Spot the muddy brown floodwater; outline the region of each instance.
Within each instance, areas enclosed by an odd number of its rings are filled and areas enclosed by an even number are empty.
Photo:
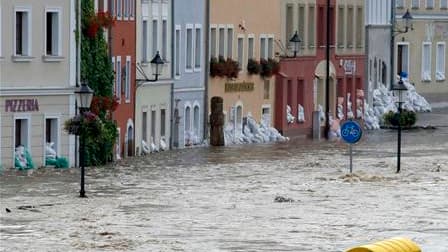
[[[285,144],[252,145],[217,148],[199,148],[159,153],[144,157],[133,158],[105,167],[87,169],[86,186],[87,199],[78,198],[79,184],[79,169],[60,170],[40,169],[26,173],[7,170],[0,177],[0,251],[343,251],[351,247],[397,236],[405,236],[415,241],[426,252],[448,252],[448,127],[440,127],[434,130],[412,130],[403,132],[402,156],[402,172],[396,175],[396,131],[380,130],[366,133],[361,143],[354,146],[354,174],[348,174],[348,146],[341,142],[294,140]],[[446,110],[436,110],[427,117],[435,116],[439,123],[448,123]],[[287,199],[284,203],[274,201],[275,197]]]

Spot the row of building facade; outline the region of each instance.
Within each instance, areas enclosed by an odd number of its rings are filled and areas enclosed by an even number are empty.
[[[147,149],[144,143],[157,149],[182,148],[200,144],[208,139],[208,131],[210,99],[214,96],[223,97],[225,120],[237,133],[242,133],[244,118],[250,115],[256,120],[277,128],[284,135],[312,135],[314,112],[326,107],[326,0],[123,0],[94,0],[95,8],[98,12],[107,11],[116,19],[115,24],[106,33],[111,61],[115,73],[114,93],[120,103],[113,115],[118,127],[116,156],[122,157],[142,154]],[[53,142],[57,155],[67,157],[72,166],[76,162],[76,139],[63,130],[64,121],[75,115],[74,91],[79,81],[79,67],[75,33],[79,0],[60,1],[50,0],[41,1],[3,0],[0,4],[0,154],[2,166],[13,166],[15,146],[26,145],[37,167],[44,164],[46,143]],[[406,71],[419,92],[448,92],[446,49],[448,38],[448,13],[445,0],[426,1],[358,0],[330,0],[330,41],[329,102],[330,114],[336,119],[338,104],[346,119],[349,112],[363,108],[364,99],[371,103],[371,91],[381,85],[390,86],[391,71],[397,72]],[[391,26],[391,8],[396,3],[397,22],[408,8],[414,17],[413,31],[395,36],[395,68],[390,67],[390,50]],[[210,58],[231,58],[238,63],[239,71],[236,77],[211,77],[210,72]],[[253,61],[279,61],[279,72],[273,75],[260,75],[249,71],[247,66]],[[158,51],[165,63],[162,72],[155,80],[150,61]],[[301,41],[298,50],[289,41],[297,31]],[[288,107],[295,120],[287,120]]]

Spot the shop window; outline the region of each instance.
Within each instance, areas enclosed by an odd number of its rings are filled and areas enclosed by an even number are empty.
[[[195,106],[194,108],[193,117],[193,125],[196,137],[197,136],[199,136],[199,126],[200,128],[199,120],[200,122],[199,115],[199,106]]]
[[[14,146],[16,147],[20,145],[24,146],[24,147],[29,149],[29,130],[30,124],[28,119],[15,119],[15,129],[14,127],[15,139]]]
[[[146,142],[146,143],[148,142],[147,139],[147,112],[145,111],[143,112],[142,113],[142,140]]]
[[[191,109],[188,105],[185,109],[185,131],[188,132],[191,130]]]
[[[404,72],[409,73],[409,45],[407,44],[398,44],[397,47],[397,55],[398,53],[397,62],[397,70],[396,74],[401,74],[399,73]]]
[[[156,129],[156,111],[154,110],[152,111],[151,112],[151,138],[154,142],[155,141]]]
[[[431,42],[425,42],[423,43],[422,54],[422,80],[425,81],[431,81]]]
[[[53,147],[52,147],[58,154],[58,150],[59,138],[58,140],[59,126],[58,119],[56,118],[46,118],[45,123],[45,137],[46,143],[53,143]]]
[[[161,109],[160,114],[161,112],[160,119],[160,134],[161,136],[165,136],[166,132],[166,111],[165,109]]]
[[[263,123],[267,126],[270,126],[270,117],[271,119],[270,108],[268,107],[263,107],[262,110],[262,118],[261,118]]]

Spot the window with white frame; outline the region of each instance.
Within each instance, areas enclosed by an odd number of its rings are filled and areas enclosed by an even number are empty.
[[[274,39],[273,37],[269,37],[268,39],[267,48],[267,54],[268,58],[274,58]]]
[[[225,56],[224,52],[225,48],[225,28],[220,27],[219,30],[219,44],[218,42],[219,53],[218,51],[219,55],[217,56],[223,56],[223,57]]]
[[[45,120],[45,143],[52,143],[52,145],[50,145],[54,151],[58,154],[59,140],[59,131],[60,133],[59,125],[59,118],[57,117],[46,117]]]
[[[148,143],[147,138],[147,111],[143,111],[142,114],[142,140],[146,142],[147,143]]]
[[[446,76],[445,78],[446,54],[446,43],[444,42],[439,42],[437,43],[436,60],[436,73],[435,73],[437,82],[438,81],[445,80]]]
[[[161,109],[160,112],[161,117],[160,118],[160,136],[165,136],[166,132],[166,109]]]
[[[210,31],[210,56],[213,57],[217,57],[216,51],[217,35],[217,31],[216,27],[212,27]]]
[[[46,49],[45,54],[50,56],[56,56],[60,55],[61,38],[60,33],[60,12],[57,10],[46,10],[46,24],[45,33],[46,31],[45,38],[45,47]]]
[[[142,23],[142,62],[149,62],[148,58],[148,22],[147,20],[143,20]]]
[[[121,131],[119,127],[117,129],[117,135],[115,143],[115,148],[116,146],[115,153],[118,158],[119,157],[121,156]]]
[[[266,38],[264,37],[260,37],[260,59],[266,59]]]
[[[399,73],[403,72],[409,73],[409,58],[410,60],[409,44],[407,43],[398,43],[397,46],[397,55],[398,53],[397,60],[397,70],[396,74],[401,74]],[[375,64],[377,64],[376,62],[375,60]]]
[[[116,0],[112,0],[108,3],[110,3],[109,10],[110,10],[110,14],[115,17],[116,15]]]
[[[199,106],[195,105],[197,106],[194,106],[193,115],[193,125],[196,138],[197,137],[199,137],[200,121],[199,110]]]
[[[130,11],[129,15],[131,19],[133,19],[135,15],[134,12],[135,14],[135,0],[130,0]]]
[[[162,58],[166,61],[168,58],[167,51],[168,41],[167,43],[168,29],[167,21],[168,20],[164,19],[162,21]]]
[[[431,42],[423,42],[422,49],[422,80],[425,81],[430,81],[431,79]]]
[[[227,57],[229,58],[233,58],[233,28],[228,28],[227,31]]]
[[[118,99],[118,102],[122,101],[121,100],[121,88],[122,74],[121,57],[122,56],[117,56],[116,59],[116,80],[115,78],[116,82],[115,95]]]
[[[435,8],[434,7],[434,0],[426,0],[426,8],[429,9]]]
[[[125,74],[125,99],[126,103],[129,103],[131,98],[131,56],[126,56]]]
[[[396,0],[396,7],[399,8],[403,8],[404,6],[404,0]]]
[[[124,1],[123,6],[123,16],[126,20],[129,16],[129,0],[122,0]]]
[[[416,9],[420,8],[419,7],[419,4],[420,0],[412,0],[411,7],[411,8]]]
[[[30,118],[28,117],[19,117],[14,119],[14,147],[22,146],[28,149],[29,151],[30,147],[30,125],[31,127]]]
[[[238,59],[237,57],[239,68],[241,71],[243,68],[243,58],[244,52],[243,48],[244,44],[244,38],[243,36],[239,36],[238,38],[237,47]]]
[[[193,26],[191,25],[187,25],[186,30],[186,69],[188,70],[192,70],[193,62]]]
[[[151,143],[155,143],[156,139],[155,140],[156,136],[156,120],[157,120],[156,116],[156,112],[157,111],[153,110],[151,112],[151,133],[150,140],[151,138]]]
[[[187,106],[185,109],[185,132],[189,132],[191,129],[191,110],[190,106]]]
[[[0,4],[0,58],[2,58],[2,38],[3,40],[2,36],[3,38],[2,33],[2,20],[1,13],[2,15],[1,6]],[[1,156],[0,154],[0,158],[1,160]]]
[[[248,37],[248,59],[254,59],[254,38],[255,37],[252,36]]]
[[[175,34],[175,53],[174,51],[175,57],[175,74],[176,76],[180,76],[180,52],[181,33],[181,29],[180,25],[176,25]]]
[[[158,21],[157,19],[153,19],[152,24],[152,55],[155,56],[158,50]]]
[[[17,56],[31,56],[31,11],[28,9],[17,8],[15,11],[15,54]]]
[[[447,9],[448,7],[448,0],[440,0],[440,9]]]
[[[117,0],[116,3],[117,3],[116,6],[116,13],[117,19],[121,19],[122,15],[122,0]]]
[[[202,40],[202,34],[201,32],[202,30],[200,25],[196,25],[195,30],[195,51],[194,49],[195,55],[195,69],[200,69],[201,67],[201,58]]]

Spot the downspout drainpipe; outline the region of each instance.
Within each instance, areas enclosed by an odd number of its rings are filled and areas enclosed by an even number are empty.
[[[389,90],[393,88],[395,78],[394,74],[395,76],[394,56],[395,52],[394,48],[395,44],[394,30],[395,20],[395,6],[396,2],[395,0],[391,0],[391,25],[390,23],[391,27],[390,33],[391,31],[390,48],[390,85]]]
[[[170,79],[172,80],[171,85],[170,109],[170,129],[171,127],[170,134],[169,145],[169,149],[172,149],[174,145],[173,144],[174,141],[173,136],[174,129],[175,125],[174,110],[173,104],[174,106],[174,65],[172,64],[174,61],[174,45],[175,23],[175,1],[177,0],[172,0],[171,3],[171,45],[170,43],[171,51],[171,64]]]
[[[330,0],[327,0],[326,31],[326,82],[325,95],[326,99],[325,110],[325,137],[328,141],[330,136],[329,111],[329,96],[330,80],[329,76],[330,64],[330,23]]]
[[[76,31],[77,29],[75,40],[76,38],[76,60],[75,58],[76,63],[75,86],[79,88],[81,69],[80,70],[81,64],[81,38],[82,34],[81,29],[81,0],[76,0]],[[78,147],[79,139],[76,135],[75,138],[75,167],[79,167],[79,159],[78,161],[79,156]],[[78,106],[75,98],[75,115],[78,115]]]
[[[210,22],[210,0],[205,0],[204,17],[205,15],[205,51],[204,56],[205,54],[204,75],[204,111],[203,134],[203,141],[204,141],[209,138],[208,137],[208,130],[209,124],[208,115],[209,111],[208,96],[209,74],[209,70],[210,64],[209,65],[210,54],[209,50]]]

